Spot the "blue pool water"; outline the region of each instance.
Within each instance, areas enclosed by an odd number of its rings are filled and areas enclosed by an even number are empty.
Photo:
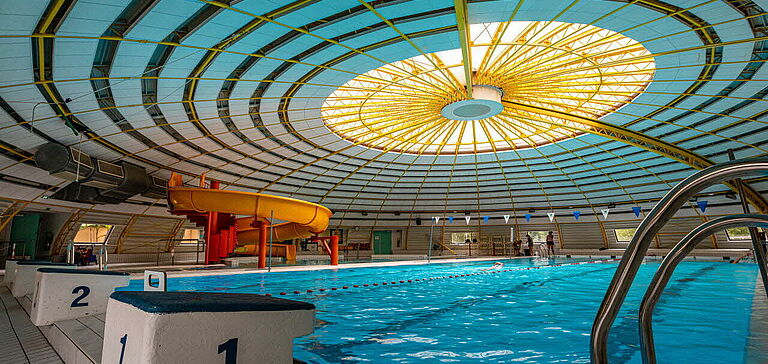
[[[169,279],[170,290],[252,293],[290,293],[283,297],[311,302],[317,306],[317,323],[314,334],[295,340],[294,356],[310,363],[368,362],[376,363],[490,362],[539,363],[589,363],[589,334],[594,316],[616,267],[616,263],[570,265],[382,286],[383,282],[471,273],[490,266],[491,262],[457,262],[414,266],[380,267],[176,278]],[[755,264],[730,264],[722,262],[685,262],[680,265],[657,307],[654,326],[659,362],[740,363],[745,354],[757,269]],[[639,363],[636,313],[642,292],[659,263],[646,263],[641,268],[639,275],[611,332],[610,363]],[[509,269],[556,264],[575,260],[532,261],[528,259],[503,260]],[[133,281],[128,289],[141,289],[139,281]],[[351,286],[373,283],[381,285],[356,288]],[[317,292],[332,287],[340,288],[335,291]],[[293,294],[294,289],[305,293]]]

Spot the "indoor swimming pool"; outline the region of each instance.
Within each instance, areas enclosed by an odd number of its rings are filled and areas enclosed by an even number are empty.
[[[589,335],[593,319],[617,264],[613,262],[573,265],[562,263],[583,262],[587,259],[558,259],[544,260],[517,259],[502,260],[509,271],[465,276],[489,267],[493,262],[458,262],[422,265],[243,274],[169,278],[169,290],[267,294],[314,303],[317,308],[315,333],[295,341],[294,356],[309,363],[367,362],[376,363],[462,362],[565,363],[589,363]],[[751,263],[701,262],[682,262],[656,308],[654,325],[658,357],[661,362],[745,363],[757,273],[757,266]],[[645,263],[610,334],[610,363],[640,363],[637,329],[637,310],[643,291],[659,262]],[[140,290],[141,281],[132,281],[129,289]],[[541,269],[524,269],[536,266]]]

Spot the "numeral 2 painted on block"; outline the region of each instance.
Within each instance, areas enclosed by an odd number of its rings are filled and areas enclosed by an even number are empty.
[[[83,292],[71,303],[71,307],[83,307],[88,306],[88,302],[81,302],[84,298],[88,296],[90,292],[90,288],[86,286],[79,286],[74,288],[75,289],[71,292],[74,294],[78,294],[79,292]]]
[[[237,360],[237,354],[238,338],[233,338],[218,346],[218,354],[225,353],[225,364],[236,364]]]
[[[120,338],[121,347],[121,351],[119,360],[119,364],[123,364],[124,355],[126,347],[127,339],[127,334],[126,334]]]

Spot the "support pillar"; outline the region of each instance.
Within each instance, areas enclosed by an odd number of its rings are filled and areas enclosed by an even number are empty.
[[[258,263],[258,268],[262,269],[267,267],[266,266],[267,253],[268,225],[266,222],[258,222],[259,234],[259,240]]]
[[[219,261],[219,243],[220,237],[218,234],[218,213],[212,211],[207,213],[207,220],[205,230],[206,253],[205,264],[210,264]]]
[[[218,233],[218,213],[212,211],[207,213],[206,219],[205,234],[206,249],[205,260],[205,264],[209,264],[217,262],[220,260],[219,255],[219,250],[220,236]],[[209,188],[212,189],[219,189],[219,181],[211,181]]]
[[[339,236],[335,235],[333,235],[330,239],[330,249],[331,265],[338,265],[339,263],[339,253],[338,249],[339,241]]]

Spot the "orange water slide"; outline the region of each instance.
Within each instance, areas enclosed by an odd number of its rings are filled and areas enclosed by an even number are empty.
[[[173,176],[169,182],[168,197],[169,208],[172,212],[189,216],[213,212],[233,215],[248,216],[236,219],[234,228],[237,238],[238,252],[249,254],[253,254],[258,251],[261,225],[269,226],[271,218],[287,222],[272,225],[272,231],[273,241],[307,238],[321,233],[327,229],[332,212],[326,207],[313,203],[285,197],[264,194],[196,187],[183,187],[180,178]]]

